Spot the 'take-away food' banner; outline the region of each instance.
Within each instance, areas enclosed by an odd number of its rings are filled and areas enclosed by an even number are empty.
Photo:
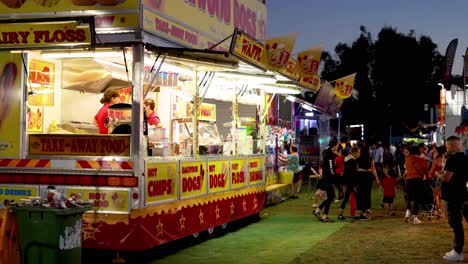
[[[143,0],[144,9],[143,14],[143,26],[145,30],[161,37],[189,48],[204,49],[210,48],[219,42],[233,34],[235,28],[239,28],[256,39],[263,40],[266,35],[265,31],[266,21],[266,5],[261,0]],[[215,49],[227,51],[229,48],[229,41],[225,41]]]

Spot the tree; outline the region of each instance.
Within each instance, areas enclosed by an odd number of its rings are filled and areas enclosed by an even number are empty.
[[[417,39],[414,30],[406,34],[399,33],[395,28],[385,27],[378,33],[377,41],[373,41],[371,35],[364,26],[360,26],[361,33],[351,46],[339,42],[335,49],[336,60],[330,55],[324,56],[324,69],[322,73],[322,78],[330,81],[357,71],[355,88],[359,93],[359,99],[346,99],[342,107],[343,124],[364,123],[371,139],[386,141],[391,127],[396,128],[393,134],[401,134],[405,126],[413,127],[420,120],[429,123],[429,112],[424,111],[424,104],[433,105],[438,104],[439,90],[437,85],[441,73],[443,57],[439,53],[436,46],[428,36],[422,36]],[[369,113],[377,115],[377,119],[369,117]]]

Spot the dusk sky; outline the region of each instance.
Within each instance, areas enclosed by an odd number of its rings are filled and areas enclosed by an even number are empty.
[[[386,1],[378,0],[325,0],[321,1],[313,0],[267,0],[267,38],[281,35],[286,33],[297,32],[298,36],[293,53],[315,46],[321,45],[334,56],[334,47],[340,42],[350,44],[360,35],[359,26],[363,24],[372,35],[374,41],[377,37],[377,33],[385,26],[396,28],[398,32],[406,34],[414,30],[418,37],[422,35],[428,35],[438,46],[439,52],[444,56],[448,43],[454,38],[459,38],[452,75],[461,74],[462,64],[462,59],[468,44],[468,0],[453,0],[449,1],[435,0],[391,0]]]

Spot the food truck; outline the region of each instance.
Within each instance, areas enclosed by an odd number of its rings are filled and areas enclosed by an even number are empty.
[[[265,39],[266,10],[265,2],[260,0],[194,1],[108,0],[84,1],[0,1],[0,199],[6,204],[30,197],[46,195],[48,185],[67,196],[73,196],[94,202],[93,211],[83,214],[82,247],[87,249],[108,250],[118,252],[143,251],[174,240],[218,227],[225,228],[230,222],[257,214],[263,207],[265,199],[265,168],[273,168],[265,159],[265,138],[250,135],[242,122],[247,119],[260,135],[265,134],[266,94],[278,92],[270,89],[287,86],[278,81],[288,81],[287,73],[269,71],[263,62],[267,52],[260,40]],[[6,209],[0,209],[0,232],[11,234],[15,225]],[[2,240],[2,259],[13,246],[12,240]],[[159,118],[159,125],[150,125],[147,121],[150,108]],[[105,97],[109,90],[119,93],[112,105]],[[99,124],[105,125],[105,132],[98,130]],[[287,89],[300,90],[294,83]],[[146,104],[146,98],[154,102]],[[97,113],[104,117],[102,122]]]

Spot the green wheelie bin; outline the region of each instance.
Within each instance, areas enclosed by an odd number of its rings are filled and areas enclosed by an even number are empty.
[[[62,209],[58,208],[50,208],[35,206],[16,206],[11,209],[17,213],[18,228],[21,259],[21,264],[60,264],[64,263],[71,264],[81,264],[82,221],[82,214],[92,208],[91,206],[75,207]]]

